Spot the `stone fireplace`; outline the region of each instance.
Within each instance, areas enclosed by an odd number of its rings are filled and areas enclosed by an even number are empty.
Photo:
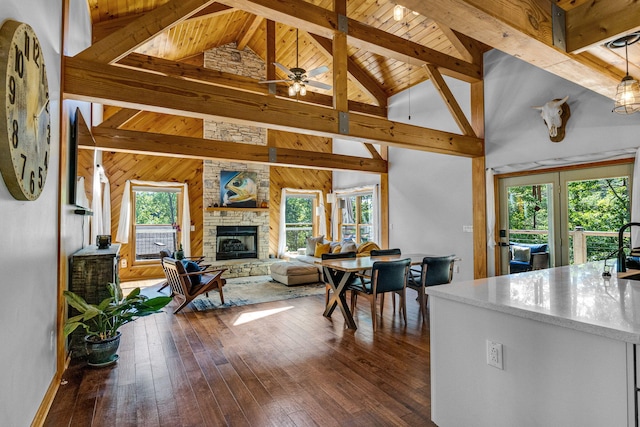
[[[215,267],[228,268],[223,277],[233,277],[269,274],[269,265],[278,259],[269,259],[269,209],[251,208],[222,208],[220,189],[220,171],[242,171],[257,172],[257,206],[269,201],[270,169],[268,165],[251,164],[227,161],[205,160],[203,166],[203,196],[204,207],[203,254]],[[249,49],[238,51],[232,43],[205,52],[205,68],[221,71],[258,79],[264,78],[265,72],[264,61]],[[208,139],[256,145],[267,145],[267,135],[265,129],[252,126],[209,120],[204,120],[204,138]],[[219,251],[220,241],[234,239],[241,242],[227,241],[230,249],[235,245],[253,246],[251,257],[231,259],[227,259],[229,254],[222,254],[222,260]],[[244,236],[219,236],[220,227],[231,227],[237,230],[251,227],[256,230],[254,243],[246,242]],[[241,252],[245,255],[245,251],[234,251]]]

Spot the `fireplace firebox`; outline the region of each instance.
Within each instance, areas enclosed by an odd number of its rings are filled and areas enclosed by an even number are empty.
[[[216,230],[217,234],[216,243],[216,260],[244,259],[245,258],[257,258],[257,226],[217,226]]]

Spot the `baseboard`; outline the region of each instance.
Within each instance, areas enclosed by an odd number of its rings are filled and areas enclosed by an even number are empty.
[[[67,356],[64,366],[61,372],[56,372],[47,390],[30,426],[33,427],[39,427],[43,426],[49,411],[59,388],[64,372],[69,365],[70,361],[70,356]]]

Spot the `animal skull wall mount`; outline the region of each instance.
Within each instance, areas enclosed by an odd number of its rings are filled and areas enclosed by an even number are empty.
[[[562,99],[555,99],[546,103],[542,106],[531,107],[541,111],[541,115],[548,128],[550,140],[553,142],[559,142],[563,140],[565,135],[565,126],[571,114],[569,106],[567,102],[569,96],[567,96]]]

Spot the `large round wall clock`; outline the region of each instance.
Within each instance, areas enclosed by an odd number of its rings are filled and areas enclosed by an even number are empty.
[[[50,121],[48,85],[43,52],[34,30],[28,24],[7,20],[0,29],[0,172],[11,195],[18,200],[36,200],[40,195],[44,187],[48,171],[50,147]]]

